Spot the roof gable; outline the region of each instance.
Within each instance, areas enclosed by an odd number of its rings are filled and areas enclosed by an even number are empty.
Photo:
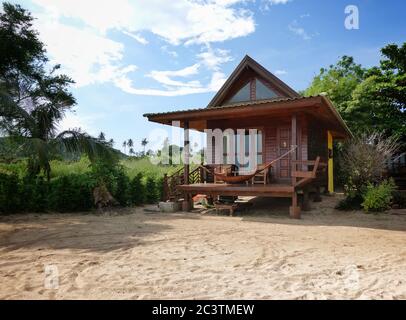
[[[301,96],[286,84],[250,57],[246,55],[207,106],[208,108],[218,106],[230,104],[237,102],[257,100],[274,98],[278,99],[283,98],[295,98]],[[249,86],[249,98],[247,95],[247,86]],[[241,101],[235,101],[239,99]]]

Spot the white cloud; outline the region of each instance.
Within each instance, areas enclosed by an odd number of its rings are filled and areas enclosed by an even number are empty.
[[[275,5],[286,4],[292,0],[262,0],[262,2],[260,8],[263,10],[269,10],[272,5]]]
[[[210,44],[248,35],[256,30],[252,13],[241,5],[247,0],[209,0],[203,1],[181,0],[172,1],[162,0],[114,0],[99,0],[96,7],[94,1],[70,0],[31,0],[43,10],[33,14],[37,17],[36,26],[42,39],[46,44],[52,62],[61,64],[64,72],[72,76],[78,87],[98,83],[111,82],[127,92],[143,94],[173,95],[208,91],[215,87],[214,83],[220,82],[220,65],[231,60],[228,50],[211,49]],[[198,61],[192,69],[184,68],[176,72],[186,72],[193,70],[193,75],[197,75],[197,69],[204,67],[212,72],[212,80],[205,86],[196,80],[182,81],[173,78],[186,76],[168,71],[151,71],[146,75],[157,81],[166,90],[148,89],[134,89],[128,74],[138,68],[134,65],[125,66],[123,62],[125,49],[123,43],[108,39],[108,31],[120,31],[144,45],[149,41],[139,34],[143,32],[150,32],[172,45],[188,45],[195,44],[202,45],[207,49],[197,56]],[[167,46],[161,46],[163,51],[174,57],[179,56],[175,50],[167,50]]]
[[[132,32],[123,31],[123,33],[134,39],[141,44],[145,45],[149,43],[145,38],[138,34],[130,33]]]
[[[113,29],[135,33],[142,31],[149,31],[169,42],[177,45],[183,43],[206,43],[223,41],[247,35],[255,31],[255,23],[251,12],[242,8],[238,8],[234,6],[245,2],[245,0],[213,0],[201,1],[175,0],[171,1],[163,0],[136,0],[132,1],[126,0],[99,0],[96,7],[94,1],[72,0],[33,0],[33,2],[47,10],[48,14],[58,17],[65,17],[78,19],[85,25],[94,29],[103,34]]]
[[[172,77],[188,77],[192,75],[196,75],[200,66],[199,64],[194,64],[194,65],[184,68],[180,70],[172,71],[151,71],[147,76],[152,78],[161,84],[166,86],[185,87],[199,88],[201,85],[199,81],[191,81],[185,82],[174,80],[173,81]]]
[[[61,64],[64,72],[72,76],[78,86],[110,82],[128,93],[169,96],[214,91],[224,82],[224,75],[221,71],[221,65],[232,60],[230,51],[212,48],[212,44],[248,35],[256,30],[253,14],[245,4],[248,0],[117,0],[84,1],[80,0],[30,0],[43,10],[35,9],[34,15],[38,18],[35,23],[42,39],[46,44],[52,62]],[[169,44],[161,46],[161,50],[175,58],[179,56],[177,51],[168,49],[169,45],[175,46],[182,45],[188,46],[193,44],[202,46],[202,52],[196,55],[196,63],[183,69],[172,71],[153,70],[145,74],[160,85],[163,89],[139,88],[135,87],[129,74],[138,68],[134,65],[124,65],[125,44],[113,40],[108,37],[112,30],[121,32],[145,46],[149,41],[144,37],[145,33],[151,33]],[[184,79],[197,76],[204,70],[211,72],[211,78],[205,85],[195,79]],[[284,4],[289,0],[268,0],[268,4]]]
[[[218,71],[220,66],[220,65],[233,60],[228,50],[218,49],[213,49],[210,47],[208,47],[207,50],[197,55],[198,58],[201,59],[203,64],[208,68],[212,70]]]
[[[306,32],[304,28],[300,26],[297,20],[293,20],[288,26],[288,29],[295,34],[301,37],[302,37],[303,40],[308,40],[312,39],[313,35],[311,35],[307,32]]]
[[[154,71],[154,79],[164,85],[165,89],[138,88],[134,86],[133,81],[125,75],[115,79],[114,84],[125,92],[136,95],[168,96],[167,97],[184,95],[210,92],[217,91],[226,80],[224,74],[220,72],[214,72],[211,77],[210,81],[206,86],[197,81],[183,82],[171,79],[171,77],[186,77],[194,73],[191,72],[195,66],[191,66],[177,71]]]
[[[161,46],[161,50],[174,58],[177,58],[178,57],[178,53],[176,51],[168,49],[168,46],[164,45],[165,46]]]
[[[275,70],[274,73],[276,75],[283,75],[287,74],[287,71],[285,70]]]
[[[115,76],[124,72],[134,71],[136,67],[131,65],[124,68],[119,64],[123,57],[124,45],[97,34],[87,28],[81,29],[60,23],[55,19],[46,19],[41,14],[36,21],[36,27],[39,31],[42,39],[46,44],[52,63],[59,63],[63,66],[63,71],[70,75],[76,82],[76,86],[81,86],[111,81]]]
[[[59,132],[71,129],[80,129],[94,136],[99,133],[97,127],[96,121],[106,116],[103,114],[93,114],[90,116],[80,116],[74,112],[68,112],[62,120],[58,125]]]

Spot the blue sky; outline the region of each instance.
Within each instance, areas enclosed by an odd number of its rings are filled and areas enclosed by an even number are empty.
[[[328,1],[290,0],[133,0],[98,1],[68,0],[27,0],[16,2],[29,9],[37,19],[35,25],[47,47],[51,61],[62,64],[64,72],[73,77],[77,84],[72,90],[78,102],[74,113],[69,114],[62,124],[62,128],[81,127],[93,135],[102,131],[120,147],[125,139],[132,138],[135,142],[135,150],[141,150],[140,140],[144,137],[148,137],[151,130],[163,127],[149,122],[141,114],[148,112],[158,112],[206,106],[217,90],[243,57],[248,54],[296,90],[304,90],[321,67],[334,63],[344,54],[354,56],[357,62],[367,66],[378,64],[380,57],[379,49],[389,43],[401,43],[406,41],[406,2],[401,0],[378,1],[368,0]],[[344,10],[347,5],[356,5],[359,10],[359,30],[347,30],[344,26],[345,15]]]

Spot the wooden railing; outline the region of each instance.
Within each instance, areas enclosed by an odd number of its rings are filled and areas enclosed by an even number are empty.
[[[316,179],[318,173],[326,168],[328,164],[320,162],[320,158],[319,156],[314,160],[291,160],[292,168],[291,174],[292,180],[292,185],[296,188],[302,187],[307,184]],[[305,166],[307,170],[303,170]],[[302,178],[299,181],[298,178]]]
[[[177,200],[182,197],[182,193],[177,190],[178,185],[186,184],[184,174],[184,169],[183,167],[171,175],[168,176],[167,174],[164,175],[163,188],[163,201],[173,200]],[[200,166],[190,172],[188,178],[187,184],[192,184],[199,183],[203,182],[203,174]]]

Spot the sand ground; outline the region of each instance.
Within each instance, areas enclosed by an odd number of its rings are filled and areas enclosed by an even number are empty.
[[[234,217],[196,212],[168,214],[144,212],[142,208],[115,211],[99,215],[91,214],[37,214],[4,216],[0,218],[0,299],[7,299],[149,299],[153,298],[174,299],[341,299],[406,299],[406,210],[396,210],[390,214],[368,215],[358,212],[341,212],[331,209],[338,197],[324,197],[322,203],[313,204],[312,211],[304,213],[302,220],[291,220],[287,216],[289,201],[272,199],[258,201],[253,208]]]

